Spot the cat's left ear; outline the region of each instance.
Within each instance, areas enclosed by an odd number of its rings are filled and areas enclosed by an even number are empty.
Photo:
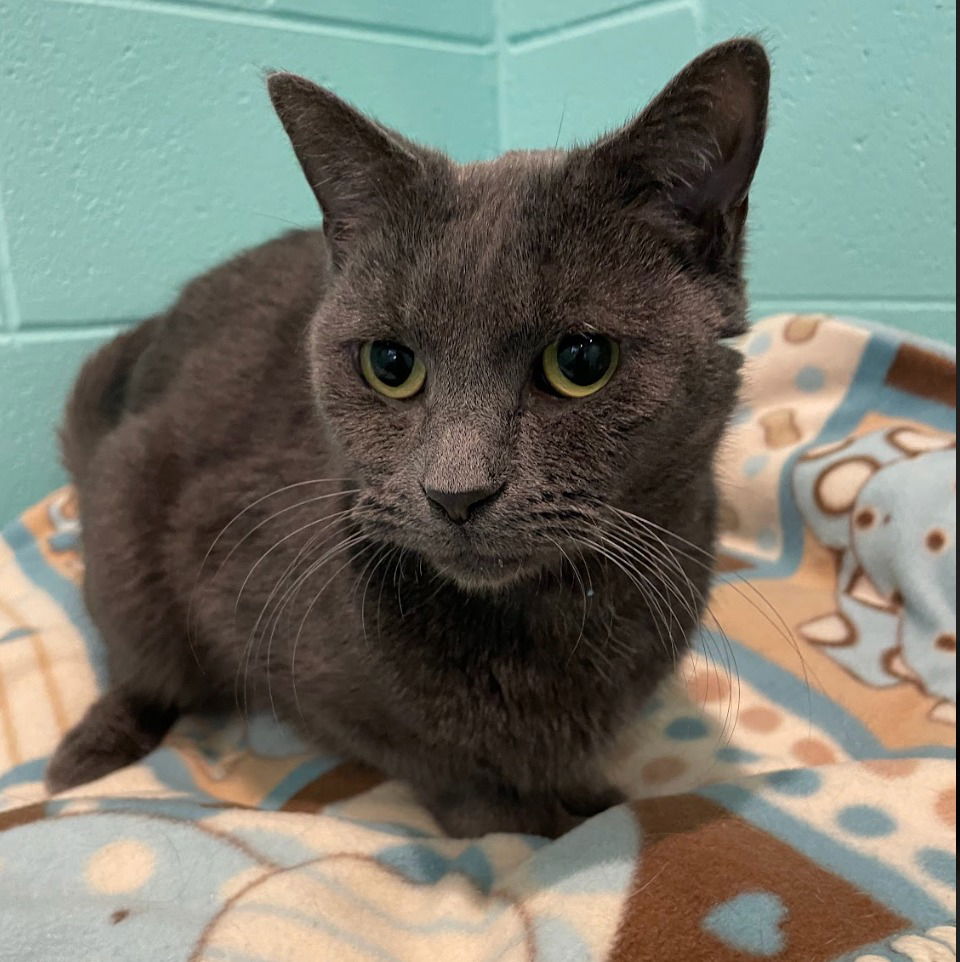
[[[762,45],[751,39],[734,39],[711,48],[684,68],[637,118],[589,148],[588,167],[592,178],[601,180],[614,190],[617,201],[625,205],[658,197],[666,200],[680,216],[698,229],[700,255],[711,265],[721,269],[728,258],[739,259],[739,246],[747,208],[747,195],[761,154],[766,127],[770,66]]]
[[[424,157],[419,148],[369,118],[330,91],[294,74],[274,73],[267,78],[268,89],[275,109],[289,137],[299,162],[324,214],[324,231],[330,243],[335,264],[342,264],[357,237],[378,223],[391,205],[396,204],[421,173]]]

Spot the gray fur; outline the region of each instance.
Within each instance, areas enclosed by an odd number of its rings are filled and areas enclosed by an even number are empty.
[[[597,773],[598,759],[675,663],[700,616],[714,534],[713,455],[737,395],[739,358],[721,339],[743,330],[742,233],[749,186],[763,141],[768,77],[767,59],[756,42],[739,39],[712,49],[688,67],[642,115],[598,143],[564,152],[512,153],[489,163],[460,166],[368,120],[332,94],[290,74],[269,77],[270,94],[326,216],[324,232],[296,231],[247,252],[192,282],[172,308],[105,346],[83,368],[66,413],[64,455],[78,488],[84,532],[86,602],[108,648],[112,690],[64,741],[47,774],[58,791],[133,760],[155,745],[178,713],[225,707],[272,710],[317,742],[407,781],[448,832],[462,836],[504,829],[555,835],[617,798]],[[544,346],[569,330],[599,330],[620,342],[621,366],[606,388],[584,400],[562,400],[539,391],[533,372]],[[357,370],[357,345],[373,337],[398,339],[416,350],[428,369],[425,391],[408,401],[389,401],[369,389]],[[433,495],[496,491],[462,518],[451,518]]]

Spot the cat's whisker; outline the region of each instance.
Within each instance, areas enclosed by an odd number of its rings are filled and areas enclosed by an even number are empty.
[[[767,598],[749,581],[736,573],[731,573],[737,578],[770,609],[776,617],[776,621],[750,597],[736,585],[723,576],[717,576],[716,580],[734,590],[740,598],[752,606],[787,642],[797,655],[803,675],[808,704],[808,715],[812,716],[811,695],[809,685],[808,667],[799,646],[779,612],[772,606]],[[647,534],[655,538],[667,547],[663,539],[657,537],[657,531],[663,532],[702,554],[712,557],[702,549],[673,532],[616,507],[615,511],[620,515],[624,515],[644,529]],[[741,686],[739,672],[732,644],[714,610],[708,605],[707,610],[720,633],[725,649],[736,672],[737,707],[733,716],[738,717]],[[708,569],[714,575],[714,567],[681,549],[667,549],[680,554],[692,563]],[[715,640],[713,635],[708,632],[705,638]]]
[[[323,522],[327,522],[318,534],[322,535],[323,531],[330,527],[340,518],[350,513],[350,509],[344,509],[329,515],[325,515],[311,520],[284,535],[263,552],[248,571],[239,589],[234,606],[234,616],[238,612],[241,599],[255,571],[272,552],[276,550],[287,541],[299,534]],[[304,553],[305,546],[300,549],[294,561],[287,568],[281,576],[281,583],[289,571],[297,563]],[[272,591],[264,607],[270,604],[273,594]],[[308,544],[315,539],[310,538]]]
[[[364,540],[363,536],[358,533],[351,533],[342,538],[340,542],[329,548],[318,558],[310,560],[305,570],[298,575],[277,601],[275,612],[269,617],[275,626],[278,623],[287,607],[297,595],[302,587],[330,558],[346,547],[350,547]]]
[[[383,594],[386,584],[388,576],[386,570],[389,566],[391,561],[395,559],[400,549],[396,546],[389,546],[384,565],[384,574],[380,580],[380,585],[377,597],[375,612],[378,641],[382,639],[381,624],[381,609]]]
[[[594,595],[594,586],[589,564],[588,564],[583,552],[582,546],[576,543],[574,545],[577,551],[587,577],[588,585],[588,595],[592,598]]]
[[[203,573],[210,556],[230,527],[249,511],[265,501],[293,489],[315,484],[328,483],[343,483],[353,480],[352,478],[315,478],[289,484],[273,490],[251,502],[235,514],[220,530],[207,549],[199,567],[195,584],[199,585],[202,579]],[[187,619],[188,631],[191,623],[190,614],[196,589],[193,590],[188,606],[188,615]]]
[[[264,605],[249,635],[245,647],[245,654],[242,662],[244,683],[243,687],[244,703],[244,714],[246,714],[246,703],[247,679],[249,672],[259,627],[266,610],[266,605]],[[318,560],[312,564],[307,576],[328,560],[329,551]],[[326,518],[317,519],[318,523],[327,519]]]
[[[218,576],[223,567],[247,539],[266,524],[280,516],[290,511],[305,507],[309,504],[352,493],[351,491],[341,492],[339,491],[306,499],[297,503],[283,508],[264,519],[244,535],[231,549],[220,565],[214,577]],[[278,546],[305,528],[300,528],[281,539],[270,549],[262,554],[251,568],[241,587],[240,595],[253,573],[262,561]]]
[[[728,576],[737,578],[760,600],[770,613],[766,618],[776,618],[777,624],[771,622],[790,644],[794,641],[792,632],[780,613],[754,584],[736,572],[717,572],[715,555],[669,529],[647,519],[611,505],[605,505],[617,514],[642,526],[652,535],[656,532],[674,539],[682,544],[684,550],[674,549],[693,563],[706,567],[715,575],[717,580],[737,589],[727,580]],[[702,561],[690,556],[686,549],[692,550],[702,557]]]
[[[393,576],[394,587],[396,591],[398,608],[401,620],[404,618],[404,612],[402,599],[400,589],[400,585],[403,575],[403,565],[406,549],[401,547],[398,553]]]
[[[275,601],[274,610],[270,615],[267,623],[275,626],[282,617],[287,607],[294,599],[302,586],[326,560],[326,553],[319,559],[309,557],[318,550],[329,535],[325,532],[321,532],[320,540],[315,542],[304,555],[304,559],[307,563],[306,569],[294,577],[292,570],[289,575],[284,575],[281,580],[284,581],[293,576],[293,581]],[[358,534],[348,536],[360,538]],[[282,586],[278,585],[278,589]]]
[[[421,607],[425,607],[436,598],[439,593],[447,586],[447,583],[437,570],[434,570],[426,584],[428,588],[435,583],[437,586],[433,592],[420,602]]]
[[[263,553],[248,572],[241,585],[234,603],[234,617],[236,621],[242,596],[254,572],[261,562],[270,554],[291,538],[304,531],[319,524],[323,525],[319,532],[320,536],[335,523],[337,519],[349,513],[349,508],[329,515],[325,515],[310,521],[282,537]],[[276,591],[276,587],[268,597],[261,609],[250,633],[245,648],[244,664],[246,664],[245,675],[248,670],[254,644],[256,644],[257,634],[262,620]],[[268,670],[269,668],[270,647],[268,643]],[[278,583],[278,587],[286,575],[286,571]],[[245,690],[244,688],[244,703],[246,703]],[[256,648],[259,652],[259,643]]]
[[[722,632],[722,628],[709,606],[701,591],[697,589],[669,546],[654,534],[657,544],[651,544],[640,538],[621,522],[617,527],[618,534],[629,544],[631,550],[642,556],[646,563],[663,574],[663,560],[675,572],[686,586],[689,595],[683,596],[677,587],[667,578],[664,583],[672,592],[682,606],[691,616],[701,639],[705,642],[713,639],[709,634],[705,634],[700,613],[700,608],[709,613]],[[724,637],[727,641],[727,648],[732,658],[732,650],[724,632]],[[657,553],[658,546],[663,550],[663,558]],[[739,693],[739,680],[736,688]],[[732,671],[726,666],[731,676]],[[728,713],[731,700],[728,704]]]
[[[330,529],[335,527],[336,522],[352,513],[350,508],[323,517],[318,520],[327,522],[309,538],[299,550],[294,558],[286,567],[264,603],[253,629],[255,633],[262,619],[266,614],[274,599],[281,590],[288,577],[290,577],[301,561],[309,557],[328,536]],[[271,622],[275,630],[279,612],[275,611],[267,619],[264,631],[271,627]],[[271,630],[271,640],[273,636],[273,630]]]
[[[691,616],[700,639],[705,645],[716,642],[710,632],[705,632],[698,606],[711,616],[718,628],[725,643],[725,650],[731,655],[728,663],[721,649],[717,648],[718,658],[714,665],[719,687],[720,661],[731,680],[736,679],[736,684],[731,687],[718,740],[724,744],[732,735],[739,713],[741,684],[738,669],[731,645],[722,626],[704,596],[693,584],[688,574],[679,563],[670,547],[661,539],[653,535],[663,552],[662,558],[657,553],[657,546],[644,541],[620,525],[618,529],[632,546],[632,550],[643,556],[655,569],[662,569],[661,560],[666,561],[688,587],[689,595],[685,597],[668,578],[663,583],[671,590],[680,603]],[[695,660],[689,662],[692,666],[696,683],[697,664]],[[736,708],[734,708],[733,690],[736,689]]]
[[[622,558],[616,556],[605,546],[591,539],[580,536],[579,540],[583,544],[609,561],[625,575],[637,589],[647,605],[658,633],[658,637],[665,653],[669,657],[674,656],[673,642],[672,637],[669,642],[664,638],[661,628],[663,613],[659,606],[654,604],[651,600],[644,585],[649,585],[648,579],[633,566],[628,566]],[[654,608],[658,614],[654,616]]]
[[[338,575],[356,559],[348,558],[324,583],[311,600],[299,624],[291,651],[291,677],[295,706],[301,721],[305,721],[296,684],[296,660],[300,639],[309,616],[322,594]],[[337,551],[352,549],[357,543],[366,541],[356,554],[361,555],[374,545],[359,534],[341,544]]]
[[[650,556],[644,551],[639,550],[640,546],[625,540],[607,530],[603,537],[612,541],[618,551],[622,552],[635,561],[646,564],[649,569],[650,574],[661,576],[664,589],[675,597],[686,612],[692,616],[693,625],[697,624],[699,620],[699,614],[687,599],[682,595],[669,578],[664,577],[664,573]],[[670,614],[682,636],[687,635],[688,629],[681,622],[665,594],[653,583],[651,586]]]
[[[353,537],[343,538],[335,545],[324,552],[321,557],[312,561],[303,575],[299,577],[294,585],[286,591],[278,604],[278,608],[268,621],[271,632],[268,648],[276,631],[280,624],[284,610],[305,581],[345,547],[349,547]],[[265,605],[249,636],[247,651],[247,670],[249,672],[250,658],[256,639],[256,633],[261,619],[265,613]],[[268,678],[268,693],[273,705],[269,676]]]
[[[665,655],[672,660],[676,661],[673,638],[670,634],[667,618],[658,600],[650,595],[648,588],[648,580],[645,576],[624,572],[629,576],[638,590],[649,615],[653,627],[657,634],[657,639]],[[602,546],[596,546],[593,550],[600,552],[606,564],[613,563],[616,568],[623,571],[623,563]]]
[[[545,535],[546,539],[557,548],[563,558],[570,566],[580,586],[583,600],[582,614],[581,621],[577,638],[567,658],[568,663],[575,653],[584,633],[584,629],[586,624],[589,604],[586,586],[576,566],[569,557],[560,543],[548,535]]]
[[[803,676],[808,705],[808,717],[812,719],[812,698],[810,690],[810,674],[822,689],[822,684],[814,671],[808,666],[798,643],[782,615],[763,593],[748,579],[736,572],[715,573],[715,556],[674,532],[649,520],[617,507],[605,505],[619,515],[640,525],[653,536],[654,530],[681,542],[685,547],[695,551],[709,560],[704,561],[691,556],[684,549],[678,552],[694,564],[699,564],[716,574],[716,580],[733,590],[743,600],[752,606],[777,632],[786,642],[796,654]],[[736,585],[731,582],[730,578],[735,578],[763,603],[763,608]],[[713,615],[715,622],[720,625],[719,620]]]
[[[592,668],[607,685],[612,685],[612,678],[608,671],[604,671],[602,667],[604,665],[612,672],[615,666],[608,649],[614,647],[608,643],[605,647],[597,644],[585,630],[585,624],[581,623],[576,642],[566,656],[566,664],[569,664],[581,644],[585,647],[586,651],[592,654]]]
[[[608,537],[609,532],[601,528],[599,520],[580,511],[580,517],[592,525],[588,533],[592,538],[579,533],[575,536],[577,549],[583,559],[584,547],[600,557],[605,564],[613,563],[631,582],[643,598],[663,650],[676,664],[678,659],[678,644],[667,622],[673,621],[684,636],[686,632],[669,602],[653,581],[633,562],[640,560],[649,565],[646,559],[632,559],[626,544],[615,542]],[[622,657],[628,657],[633,648],[625,643],[617,645],[612,625],[604,646]],[[677,594],[685,608],[690,609],[691,603],[680,595],[675,587],[668,582],[668,586]],[[700,619],[695,609],[691,618],[695,624]],[[603,543],[595,541],[598,536]],[[589,565],[584,567],[589,574]]]
[[[665,577],[666,573],[654,549],[636,537],[627,529],[619,525],[610,536],[617,542],[620,547],[638,560],[649,566],[651,570],[662,577],[664,587],[676,598],[682,609],[689,615],[694,626],[698,628],[701,620],[700,607],[705,601],[702,595],[695,587],[687,574],[667,549],[665,553],[672,569],[682,580],[689,592],[685,596],[670,578]]]
[[[713,636],[705,633],[700,618],[700,606],[704,599],[668,548],[668,570],[675,570],[689,594],[684,595],[670,578],[665,577],[664,565],[659,560],[654,546],[638,541],[637,536],[621,523],[612,531],[604,527],[606,545],[610,546],[610,537],[614,536],[613,550],[605,552],[608,556],[615,553],[621,562],[625,554],[663,579],[664,588],[679,601],[680,609],[688,612],[693,627],[699,632],[705,643],[715,643]],[[672,653],[675,664],[677,660],[677,647],[672,632],[668,632],[671,644],[667,647],[661,627],[669,620],[664,613],[665,607],[670,613],[672,622],[677,623],[676,612],[666,598],[637,567],[630,565],[637,586],[645,600],[664,650]],[[732,696],[727,699],[724,722],[719,736],[720,742],[724,741],[734,703]],[[600,522],[609,525],[607,519],[590,517],[595,532],[600,531]],[[736,696],[739,705],[740,684],[737,671]],[[699,671],[695,662],[691,662],[694,672]],[[678,624],[684,636],[688,633]],[[719,668],[713,664],[714,671],[719,673]],[[733,677],[735,669],[728,672]],[[728,645],[727,650],[732,654],[732,649]]]
[[[624,547],[609,537],[599,525],[595,525],[596,531],[621,561],[621,569],[626,565],[647,587],[645,594],[648,606],[653,607],[659,619],[654,624],[661,624],[666,632],[668,643],[665,648],[676,666],[678,662],[678,652],[677,641],[668,622],[672,621],[679,630],[682,639],[687,633],[666,597],[649,575],[641,571]]]
[[[365,603],[367,593],[369,586],[379,567],[384,557],[389,557],[389,554],[392,549],[389,545],[384,546],[380,546],[372,560],[367,563],[357,579],[357,585],[363,577],[368,567],[372,566],[364,584],[359,607],[361,623],[361,627],[364,643],[368,642],[367,641]],[[356,592],[356,585],[354,591],[354,597]]]
[[[391,562],[393,562],[399,550],[398,546],[394,545],[387,545],[384,556],[378,564],[374,571],[374,577],[379,577],[379,589],[374,614],[376,620],[378,632],[378,638],[382,636],[380,634],[381,614],[381,607],[384,589],[390,576],[389,571]],[[382,564],[382,570],[378,575],[376,574]],[[370,582],[373,583],[373,577]]]
[[[253,628],[254,638],[261,620],[289,575],[294,571],[300,560],[306,558],[326,540],[330,528],[342,517],[350,513],[348,508],[331,516],[319,531],[308,540],[285,570],[269,595]],[[259,644],[262,644],[262,636],[268,632],[267,641],[266,668],[268,691],[271,707],[274,705],[271,687],[271,656],[274,639],[281,622],[285,604],[278,603],[275,610],[266,620]]]

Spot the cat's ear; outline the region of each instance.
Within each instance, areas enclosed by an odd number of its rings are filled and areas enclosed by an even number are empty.
[[[592,173],[615,185],[618,199],[626,203],[655,195],[666,199],[674,209],[701,231],[702,254],[708,258],[721,258],[737,250],[747,209],[748,191],[758,163],[765,137],[770,70],[763,46],[751,39],[734,39],[711,48],[686,66],[635,120],[599,141],[591,150]]]
[[[351,240],[365,227],[375,223],[379,215],[404,192],[420,173],[422,162],[416,147],[367,117],[330,91],[294,74],[273,72],[267,79],[268,90],[275,109],[289,137],[304,174],[323,211],[325,232],[330,242],[335,264],[341,263]]]

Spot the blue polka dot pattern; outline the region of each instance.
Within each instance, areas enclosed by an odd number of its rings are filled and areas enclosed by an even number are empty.
[[[752,763],[760,760],[761,756],[751,751],[733,746],[726,746],[717,750],[715,753],[716,758],[720,761],[728,763]]]
[[[761,332],[749,340],[744,352],[747,356],[756,357],[765,353],[772,346],[772,336],[767,332]]]
[[[953,887],[956,879],[956,857],[954,853],[946,850],[933,848],[924,848],[917,853],[917,862],[926,874],[940,883]]]
[[[767,455],[763,454],[749,456],[743,463],[743,473],[748,477],[752,478],[761,472],[769,460]]]
[[[707,735],[709,730],[707,724],[700,718],[689,716],[685,716],[676,719],[669,724],[665,730],[666,735],[672,739],[686,741],[699,739]]]
[[[787,770],[775,772],[766,777],[766,782],[771,788],[783,794],[800,797],[807,797],[815,794],[820,789],[822,782],[820,775],[815,771],[808,769],[799,769],[797,770]]]
[[[837,823],[845,831],[852,835],[867,838],[874,838],[889,835],[896,829],[896,824],[889,814],[877,807],[869,805],[852,805],[841,810],[837,817]]]
[[[825,382],[825,375],[823,370],[817,366],[807,365],[800,369],[796,375],[794,381],[795,386],[800,390],[805,392],[812,393],[821,389]]]

